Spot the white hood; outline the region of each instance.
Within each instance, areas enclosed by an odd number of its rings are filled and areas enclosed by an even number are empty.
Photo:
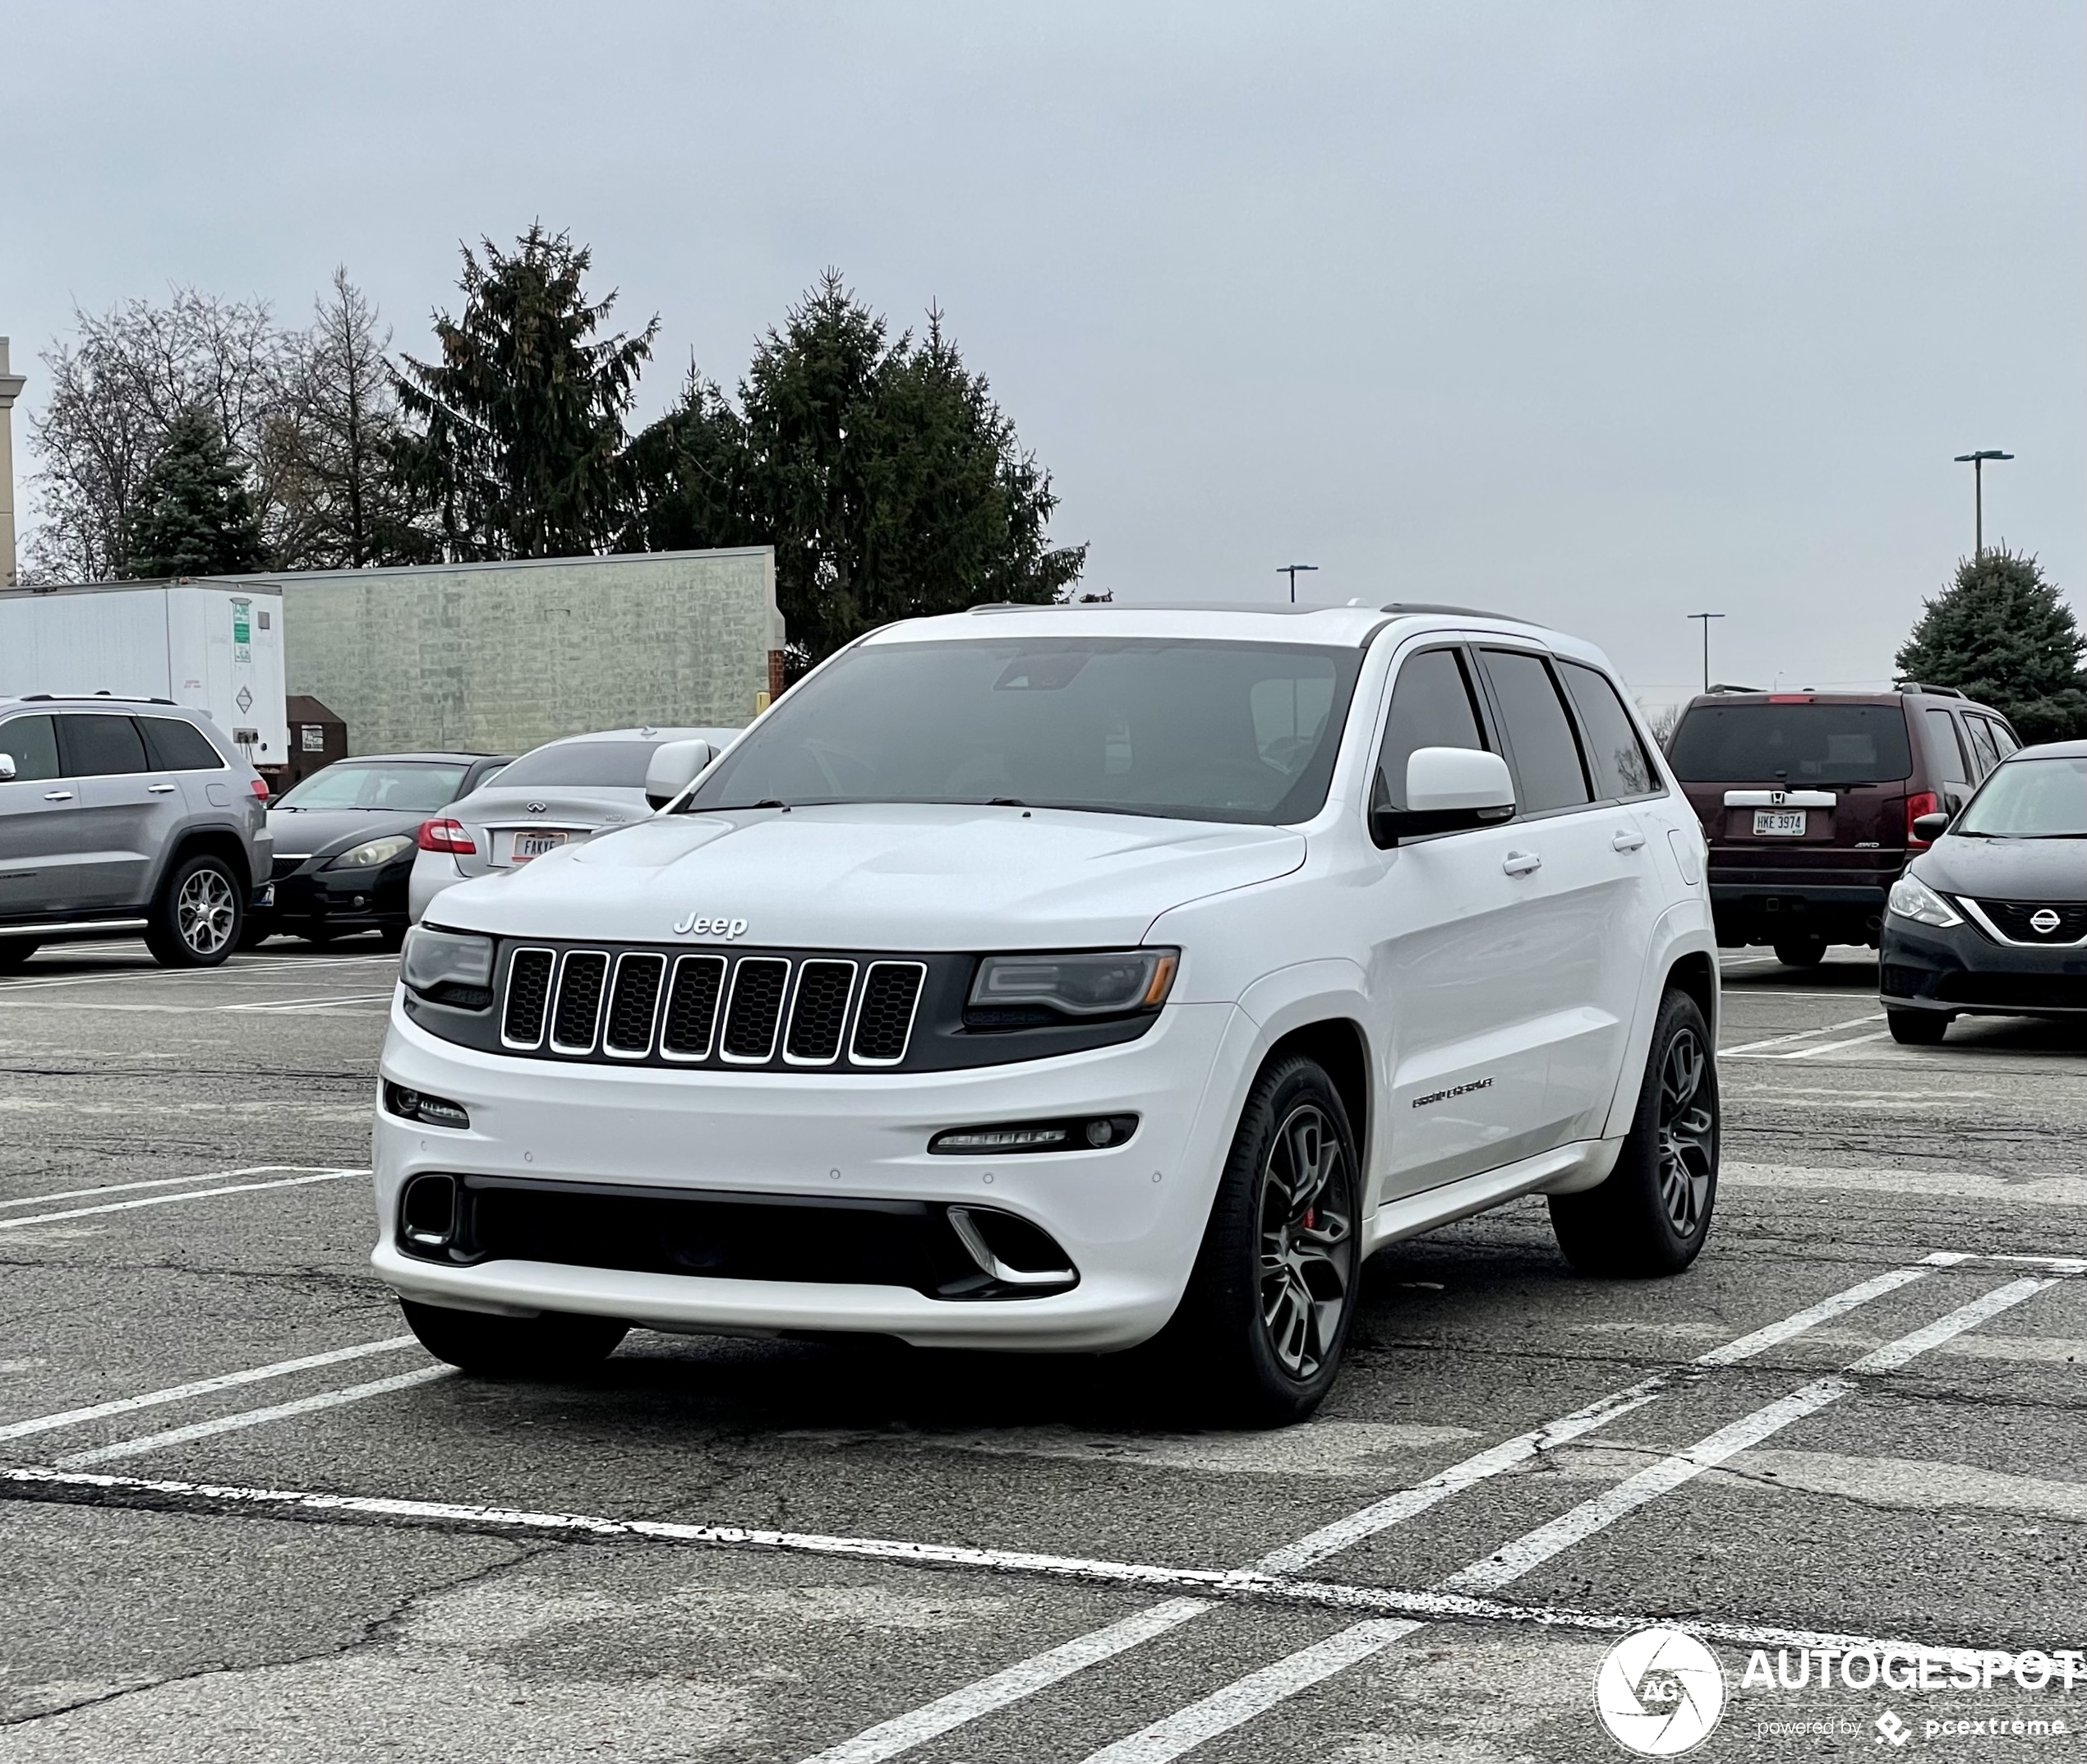
[[[848,805],[657,818],[537,859],[519,871],[464,883],[444,893],[431,919],[446,925],[509,936],[670,943],[693,940],[675,929],[693,919],[746,922],[736,941],[745,945],[905,951],[1133,946],[1159,914],[1190,900],[1273,879],[1299,868],[1306,853],[1304,836],[1286,829],[1052,810],[945,805]]]

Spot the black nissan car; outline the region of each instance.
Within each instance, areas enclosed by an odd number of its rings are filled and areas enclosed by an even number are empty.
[[[1891,1034],[1900,1043],[1933,1043],[1956,1014],[2058,1016],[2087,1012],[2087,740],[2025,748],[1997,767],[1959,813],[1923,816],[1915,831],[1935,844],[1913,860],[1891,891],[1882,934],[1879,988]]]
[[[323,943],[341,936],[376,931],[387,948],[399,948],[408,924],[408,884],[415,862],[417,830],[428,818],[484,783],[512,758],[458,753],[361,756],[337,762],[306,778],[271,805],[268,818],[274,849],[272,905],[250,915],[247,945],[277,932]]]

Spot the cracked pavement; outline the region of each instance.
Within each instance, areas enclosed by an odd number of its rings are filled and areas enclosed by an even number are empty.
[[[390,962],[350,942],[315,957],[276,942],[214,974],[165,974],[130,945],[43,951],[0,993],[0,1459],[30,1467],[120,1449],[93,1469],[117,1476],[910,1541],[1212,1571],[1235,1568],[1511,1435],[1660,1370],[1677,1374],[1660,1400],[1356,1543],[1312,1572],[1350,1586],[1419,1590],[1734,1421],[2024,1272],[2027,1264],[1944,1265],[1740,1365],[1688,1373],[1694,1356],[1929,1253],[2087,1258],[2087,1030],[2023,1022],[1960,1023],[1940,1048],[1905,1048],[1828,1026],[1873,1012],[1874,964],[1847,951],[1812,974],[1730,951],[1724,1046],[1801,1039],[1725,1060],[1725,1177],[1707,1253],[1676,1282],[1607,1284],[1572,1276],[1532,1201],[1393,1249],[1370,1266],[1348,1370],[1319,1421],[1278,1435],[1198,1432],[1124,1364],[636,1333],[597,1375],[559,1385],[430,1379],[263,1420],[254,1416],[429,1366],[366,1266],[372,1223],[361,1167]],[[488,1520],[229,1509],[180,1494],[46,1497],[0,1499],[0,1762],[701,1760],[787,1764],[1168,1597],[1163,1591],[1015,1572],[519,1533]],[[2087,1279],[2066,1279],[1551,1556],[1504,1595],[1519,1605],[2013,1647],[2087,1647]],[[1432,1622],[1191,1751],[1200,1761],[1608,1759],[1622,1756],[1592,1712],[1603,1636],[1524,1623]],[[928,1764],[1076,1760],[1348,1625],[1336,1611],[1246,1597],[897,1754]],[[1874,1757],[1880,1695],[1739,1686],[1744,1649],[1724,1650],[1730,1704],[1702,1757]],[[1892,1699],[1905,1720],[2034,1710],[2087,1720],[2087,1681],[2071,1700],[1935,1692]],[[362,1345],[366,1354],[8,1435],[7,1429]],[[1763,1721],[1849,1717],[1850,1734],[1779,1737]],[[207,1175],[279,1166],[248,1193],[206,1197]],[[1979,1756],[2051,1757],[2049,1739],[1976,1743]]]

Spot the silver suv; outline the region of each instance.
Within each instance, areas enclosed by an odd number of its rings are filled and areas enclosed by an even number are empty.
[[[42,943],[138,932],[163,965],[200,967],[221,964],[237,946],[247,907],[270,877],[273,842],[266,825],[267,785],[205,714],[164,700],[35,694],[0,700],[0,973],[19,968]]]

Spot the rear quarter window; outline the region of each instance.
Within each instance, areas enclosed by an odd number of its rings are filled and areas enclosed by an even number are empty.
[[[1674,737],[1668,758],[1678,778],[1687,783],[1781,783],[1806,786],[1903,781],[1912,771],[1911,750],[1904,711],[1896,704],[1755,703],[1699,704],[1686,712]]]
[[[1559,669],[1589,739],[1597,794],[1605,799],[1628,799],[1655,794],[1663,788],[1656,769],[1612,683],[1596,668],[1561,659]]]
[[[151,768],[157,771],[194,771],[223,769],[226,762],[205,735],[191,724],[173,717],[141,716],[136,720],[143,737]]]

